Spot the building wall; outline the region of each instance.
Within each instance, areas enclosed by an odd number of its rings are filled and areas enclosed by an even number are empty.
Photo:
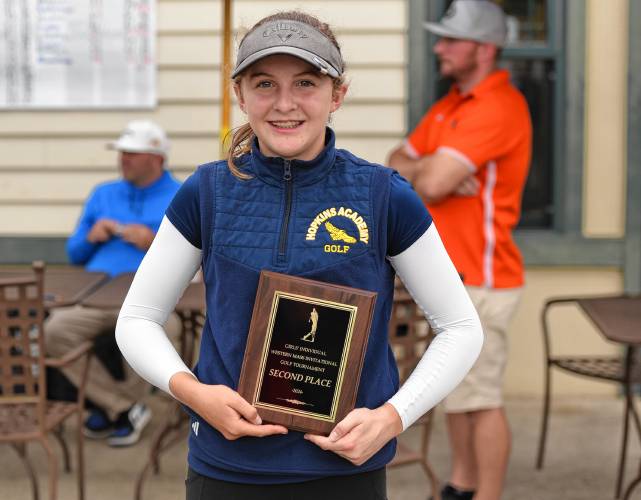
[[[172,141],[170,164],[178,177],[185,178],[198,164],[219,158],[218,131],[220,118],[221,2],[208,0],[158,0],[158,107],[152,111],[25,111],[0,113],[0,194],[0,236],[66,236],[73,228],[83,201],[96,183],[113,178],[118,175],[116,153],[104,149],[105,142],[115,139],[128,120],[143,117],[153,118],[166,129]],[[318,15],[335,27],[347,62],[351,87],[344,107],[335,114],[333,122],[339,136],[338,145],[380,163],[403,134],[405,110],[405,55],[406,3],[402,0],[352,0],[300,1],[233,0],[235,36],[263,16],[280,10],[301,9]],[[234,108],[233,120],[236,125],[242,123],[242,115]]]
[[[583,232],[586,237],[623,237],[625,230],[627,132],[628,4],[628,0],[616,0],[608,2],[589,0],[587,4],[586,35],[586,63],[585,80],[586,84],[585,123],[585,164],[584,189]]]

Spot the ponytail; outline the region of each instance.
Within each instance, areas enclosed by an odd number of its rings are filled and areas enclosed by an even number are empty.
[[[235,163],[235,159],[251,151],[251,144],[255,136],[254,132],[249,123],[247,123],[233,130],[231,143],[227,155],[227,164],[229,169],[234,176],[242,180],[247,180],[251,178],[251,176],[241,171]]]

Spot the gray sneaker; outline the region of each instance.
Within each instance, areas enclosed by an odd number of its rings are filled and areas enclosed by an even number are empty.
[[[152,413],[150,409],[145,405],[141,403],[136,403],[128,410],[120,414],[114,425],[114,429],[107,439],[108,445],[116,447],[133,445],[138,442],[144,429],[151,419]]]

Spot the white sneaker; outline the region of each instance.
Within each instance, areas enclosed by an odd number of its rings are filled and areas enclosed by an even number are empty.
[[[120,446],[128,446],[134,444],[139,441],[143,430],[151,419],[152,413],[150,409],[142,403],[136,403],[127,411],[121,414],[114,425],[114,431],[108,436],[107,443],[111,446],[117,447]]]

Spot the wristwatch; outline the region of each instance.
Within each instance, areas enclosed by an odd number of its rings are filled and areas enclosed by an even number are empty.
[[[124,229],[124,225],[119,223],[117,223],[115,227],[115,231],[114,232],[115,236],[119,237],[123,237],[122,236]]]

